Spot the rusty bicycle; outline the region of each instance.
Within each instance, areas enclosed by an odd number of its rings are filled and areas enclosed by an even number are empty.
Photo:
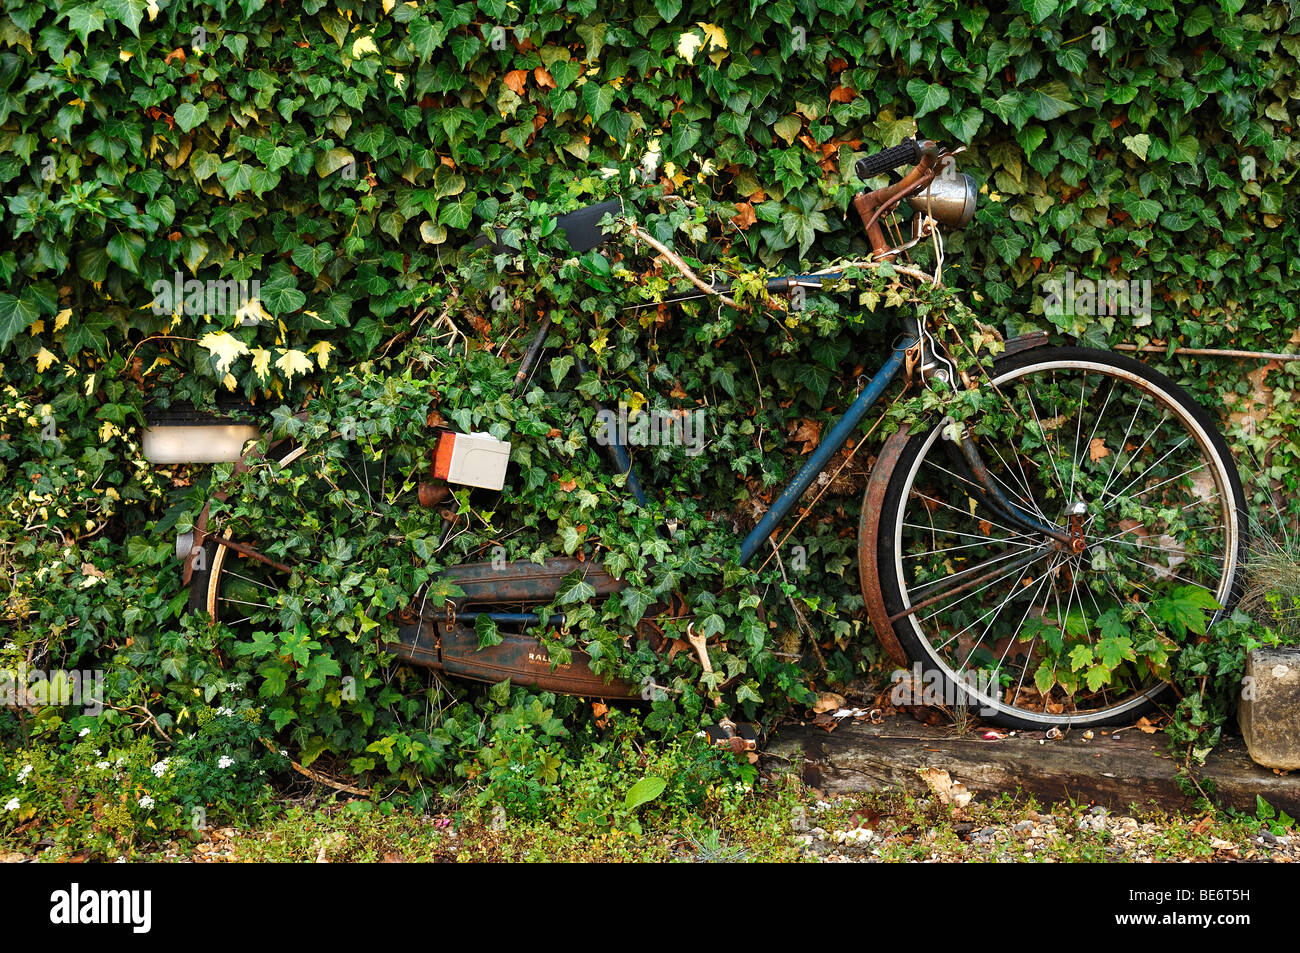
[[[979,415],[959,423],[945,416],[896,432],[881,448],[867,485],[859,530],[859,573],[867,614],[883,646],[900,664],[914,663],[958,700],[996,723],[1022,727],[1105,725],[1131,721],[1156,705],[1167,686],[1163,659],[1230,610],[1238,594],[1245,542],[1245,495],[1228,447],[1205,409],[1168,377],[1129,357],[1095,349],[1050,345],[1044,332],[1009,340],[987,373],[966,381],[954,355],[914,316],[903,315],[900,338],[855,399],[740,544],[739,561],[746,565],[777,542],[774,534],[895,380],[978,389],[986,398]],[[536,630],[557,621],[535,611],[552,601],[559,581],[580,568],[596,599],[618,590],[623,583],[599,566],[554,558],[542,564],[475,562],[444,571],[462,594],[435,608],[423,606],[418,592],[401,612],[400,636],[388,649],[403,660],[454,676],[495,683],[503,679],[548,690],[604,698],[641,699],[643,687],[596,676],[579,650],[566,665],[555,664]],[[877,260],[896,260],[913,246],[969,222],[979,195],[970,177],[955,173],[955,152],[931,141],[911,139],[857,162],[858,177],[864,180],[910,166],[897,183],[859,193],[852,202]],[[230,625],[244,623],[294,569],[273,556],[271,541],[243,537],[239,525],[214,517],[203,508],[184,567],[193,606]],[[556,219],[574,252],[587,251],[607,239],[599,224],[619,208],[613,200]],[[310,467],[308,447],[284,443],[240,466]],[[632,449],[615,439],[606,446],[632,497],[645,501]],[[834,270],[769,279],[773,294],[823,287],[843,277]],[[488,617],[502,634],[499,644],[480,649],[474,625]],[[520,381],[538,358],[547,332],[544,323],[521,359]],[[664,638],[654,613],[648,613],[638,632],[653,644]],[[707,641],[690,634],[703,668],[709,667]],[[903,234],[895,213],[912,210],[910,238]],[[447,467],[456,453],[454,434],[446,440]],[[368,488],[372,473],[354,474]],[[699,295],[698,288],[664,302]]]

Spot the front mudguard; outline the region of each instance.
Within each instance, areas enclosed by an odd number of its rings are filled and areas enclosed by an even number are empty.
[[[885,442],[872,469],[864,498],[859,530],[858,562],[861,588],[869,619],[882,646],[897,664],[906,667],[908,660],[898,640],[884,603],[876,551],[884,500],[894,470],[911,434],[908,426],[903,426]],[[1022,335],[1007,341],[1002,357],[1048,344],[1048,334],[1040,331]]]

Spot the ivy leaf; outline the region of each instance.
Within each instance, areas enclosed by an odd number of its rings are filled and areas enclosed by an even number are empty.
[[[440,166],[435,174],[434,181],[434,197],[438,199],[459,195],[465,190],[465,178],[446,166]]]
[[[24,297],[17,297],[6,292],[0,292],[0,349],[4,348],[20,333],[25,330],[38,318],[40,313],[35,304]]]
[[[928,83],[920,79],[912,79],[907,82],[906,91],[916,105],[915,118],[919,118],[941,107],[950,101],[950,92],[945,86],[939,83]]]
[[[199,346],[206,348],[216,360],[215,367],[218,375],[223,376],[228,373],[233,363],[239,356],[249,353],[249,349],[245,343],[227,332],[211,332],[203,336],[198,342]]]
[[[105,0],[104,10],[110,18],[127,26],[135,36],[139,36],[139,28],[145,6],[144,0]]]
[[[561,355],[550,360],[550,368],[553,384],[558,387],[574,364],[574,357],[571,355]]]
[[[209,108],[207,104],[202,102],[197,103],[184,102],[176,110],[173,117],[178,127],[184,132],[188,133],[208,119],[209,113]]]
[[[1141,159],[1146,160],[1151,141],[1150,136],[1145,133],[1140,133],[1135,135],[1123,137],[1122,142],[1127,148]]]
[[[456,229],[468,229],[473,219],[473,213],[476,203],[473,197],[468,195],[462,195],[444,204],[439,208],[438,223]]]
[[[1196,135],[1188,134],[1176,137],[1169,143],[1169,158],[1171,162],[1189,164],[1195,164],[1200,150],[1200,144]]]
[[[302,308],[307,300],[305,294],[297,288],[292,277],[282,275],[262,284],[260,288],[260,297],[264,307],[272,314],[278,317]]]
[[[111,260],[127,271],[133,274],[138,274],[141,257],[145,250],[145,241],[141,236],[128,232],[121,232],[111,237],[107,243],[106,252]]]
[[[795,380],[805,385],[818,399],[819,403],[825,397],[834,375],[831,370],[817,363],[809,362],[797,366],[795,373]]]
[[[795,114],[787,114],[775,122],[772,127],[774,132],[789,145],[793,144],[795,139],[803,128],[803,120]]]
[[[341,147],[336,147],[328,150],[318,156],[315,162],[315,170],[319,178],[323,178],[355,161],[351,151]]]
[[[287,380],[291,380],[295,374],[302,374],[309,373],[312,369],[312,363],[308,355],[296,349],[287,349],[275,363],[276,367],[282,372]]]
[[[1022,0],[1023,7],[1035,23],[1040,23],[1058,10],[1059,0]]]
[[[974,139],[982,124],[984,115],[983,111],[972,106],[964,108],[961,112],[945,116],[941,121],[945,128],[949,130],[959,142],[968,143]]]
[[[409,28],[410,39],[418,57],[423,60],[427,60],[435,49],[439,48],[445,40],[447,33],[447,26],[441,22],[434,24],[427,17],[421,16],[411,21]]]
[[[653,601],[651,596],[644,590],[638,587],[630,587],[622,591],[621,601],[626,613],[629,624],[635,625],[640,622]]]
[[[582,86],[582,101],[593,121],[597,121],[606,112],[611,108],[614,100],[614,88],[595,81],[589,81]]]
[[[1050,121],[1078,107],[1070,98],[1070,93],[1068,88],[1062,81],[1053,81],[1035,90],[1035,116],[1041,121]]]
[[[673,155],[681,156],[686,154],[694,147],[701,137],[702,127],[698,121],[674,123],[670,142],[670,146]]]
[[[319,276],[324,267],[334,258],[334,250],[328,245],[323,243],[315,245],[298,245],[292,252],[291,258],[295,265],[315,277]],[[290,312],[305,303],[305,295],[302,301],[295,307],[287,308]]]
[[[1214,25],[1214,14],[1211,8],[1205,5],[1200,5],[1193,9],[1180,23],[1180,29],[1187,37],[1196,37],[1204,33]]]
[[[504,641],[499,632],[496,621],[485,613],[479,613],[475,619],[474,625],[478,640],[478,646],[479,650],[499,645]],[[508,694],[508,678],[506,681]]]
[[[557,591],[556,605],[568,605],[588,601],[596,596],[596,588],[584,578],[581,570],[575,570],[563,579]]]
[[[66,17],[70,29],[80,37],[85,47],[90,34],[103,29],[106,19],[105,10],[98,3],[88,2],[70,8],[62,16]]]

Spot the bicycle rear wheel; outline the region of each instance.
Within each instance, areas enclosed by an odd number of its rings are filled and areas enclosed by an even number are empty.
[[[1178,648],[1230,610],[1239,593],[1246,523],[1244,494],[1228,448],[1204,409],[1170,379],[1127,357],[1088,348],[1036,348],[999,360],[984,387],[986,405],[967,432],[1007,500],[1043,521],[1077,529],[1085,547],[1078,553],[1043,534],[1017,528],[989,509],[942,423],[909,439],[888,482],[876,544],[882,595],[896,635],[908,656],[943,687],[942,702],[977,709],[984,718],[1016,728],[1127,723],[1152,709],[1167,686],[1169,660]]]

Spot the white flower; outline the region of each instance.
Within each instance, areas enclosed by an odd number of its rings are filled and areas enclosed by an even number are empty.
[[[155,802],[153,798],[147,795],[145,795],[139,799],[138,803],[141,808],[150,809],[154,806]]]
[[[13,811],[18,810],[21,806],[19,801],[16,797],[10,799],[5,806],[5,811]]]
[[[216,710],[216,714],[219,716],[229,717],[234,716],[235,713],[233,709],[226,707],[221,707]]]
[[[89,727],[85,727],[80,731],[78,736],[83,738],[90,734],[91,730]]]
[[[223,769],[227,768],[235,764],[235,761],[231,758],[227,756],[222,756],[218,762],[218,768]]]
[[[28,764],[21,769],[17,776],[18,783],[25,783],[26,779],[31,773],[33,769],[32,765]]]
[[[108,769],[112,765],[107,761],[99,761],[96,765],[96,769],[104,770]]]
[[[152,773],[157,777],[161,778],[165,773],[169,765],[170,759],[165,759],[154,764],[151,768]]]

